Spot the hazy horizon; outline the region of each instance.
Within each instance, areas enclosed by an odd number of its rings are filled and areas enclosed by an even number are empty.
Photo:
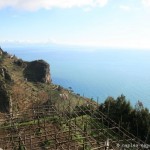
[[[38,0],[36,1],[32,0],[28,1],[20,0],[11,1],[5,0],[0,0],[0,18],[1,22],[0,35],[0,45],[8,42],[15,43],[25,43],[29,44],[34,43],[50,43],[58,45],[82,46],[95,47],[109,48],[138,49],[146,49],[150,50],[150,22],[149,18],[150,12],[150,0],[124,0],[120,1],[106,0],[46,0]]]
[[[26,0],[28,1],[20,0],[16,0],[12,1],[8,0],[0,0],[0,18],[1,22],[0,35],[0,46],[5,50],[9,49],[13,54],[17,49],[17,54],[28,60],[33,59],[40,59],[41,57],[51,63],[52,58],[53,77],[57,77],[62,70],[57,68],[64,68],[63,70],[68,71],[68,75],[73,75],[75,71],[71,69],[78,63],[73,58],[79,59],[77,71],[82,71],[81,67],[86,68],[85,62],[87,62],[93,72],[96,80],[101,81],[100,76],[95,76],[96,72],[102,73],[100,71],[95,69],[97,68],[106,71],[108,80],[104,80],[106,83],[110,81],[112,88],[114,80],[117,80],[115,74],[117,71],[124,80],[118,81],[126,85],[126,91],[135,86],[135,85],[144,87],[141,92],[139,86],[135,93],[142,96],[142,92],[147,93],[146,104],[148,104],[149,96],[148,92],[150,88],[148,84],[150,81],[149,67],[150,49],[150,0],[124,0],[120,1],[106,0]],[[68,79],[67,73],[65,72],[63,81]],[[101,65],[94,64],[95,60],[99,63],[103,60]],[[107,67],[107,72],[104,67],[103,62]],[[74,83],[70,77],[70,81],[69,84]],[[111,91],[108,90],[108,95],[111,95]],[[114,73],[113,77],[111,79],[111,73]],[[123,86],[118,84],[117,88]],[[67,63],[65,59],[70,59]],[[116,94],[118,96],[121,92],[121,91]],[[87,59],[92,61],[88,63]],[[83,89],[86,87],[83,83]],[[52,54],[51,58],[48,54]],[[70,57],[75,61],[71,61]],[[93,81],[89,76],[89,80]],[[54,61],[55,56],[57,61]],[[124,69],[127,71],[122,71]]]

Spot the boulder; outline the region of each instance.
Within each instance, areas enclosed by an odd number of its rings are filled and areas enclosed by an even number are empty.
[[[35,60],[37,61],[28,62],[26,67],[24,71],[24,77],[27,78],[28,81],[33,82],[38,82],[49,83],[51,82],[50,71],[50,67],[48,63],[43,60]]]

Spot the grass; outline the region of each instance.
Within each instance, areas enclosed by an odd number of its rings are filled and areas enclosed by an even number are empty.
[[[38,119],[30,120],[26,121],[22,121],[15,123],[14,122],[14,127],[19,128],[24,128],[33,125],[38,125],[38,123],[39,121],[41,125],[42,124],[45,122],[55,124],[58,128],[58,124],[60,128],[59,128],[62,133],[69,132],[69,124],[73,124],[77,125],[77,130],[74,130],[74,127],[72,126],[71,134],[70,134],[72,141],[78,143],[78,145],[81,145],[85,150],[89,150],[91,149],[90,140],[89,142],[87,138],[86,140],[86,135],[84,135],[83,131],[87,132],[85,133],[87,134],[98,141],[106,141],[106,134],[108,138],[110,134],[111,135],[110,138],[112,140],[116,140],[121,137],[119,137],[105,126],[105,125],[99,122],[88,115],[85,115],[72,118],[69,119],[65,118],[60,118],[60,116],[56,115],[52,116],[45,116]],[[53,145],[54,145],[53,141],[47,139],[43,141],[42,140],[41,147],[47,148],[46,149]],[[43,129],[39,127],[35,132],[34,130],[34,134],[39,137],[44,133]],[[3,126],[2,124],[0,130],[8,130],[12,128],[13,127],[8,124],[4,124]],[[103,132],[99,132],[99,129],[104,129]],[[91,132],[91,128],[95,128],[95,130]],[[81,130],[78,130],[78,126],[79,128]]]
[[[10,82],[6,83],[8,88],[7,89],[11,94],[12,99],[13,103],[13,108],[14,114],[18,112],[22,112],[26,110],[34,104],[41,104],[46,103],[46,102],[48,99],[38,95],[42,92],[46,94],[44,95],[47,95],[59,110],[61,111],[62,108],[67,108],[67,106],[71,104],[72,109],[73,108],[77,105],[81,105],[85,103],[86,103],[87,99],[84,98],[73,93],[68,89],[61,88],[61,90],[59,90],[52,87],[57,87],[57,85],[51,84],[37,83],[25,81],[24,72],[23,74],[24,68],[24,67],[16,65],[14,62],[15,61],[18,59],[16,58],[9,59],[6,55],[3,62],[2,61],[2,66],[5,66],[10,74],[13,81],[14,81],[12,85]],[[67,93],[69,98],[69,100],[63,100],[60,98],[60,94],[63,93]],[[2,80],[1,78],[0,76],[0,80]]]
[[[49,140],[45,140],[43,143],[44,146],[49,146],[51,143],[51,141]]]
[[[13,127],[18,127],[16,128],[21,127],[29,126],[34,125],[35,125],[39,124],[37,123],[40,122],[40,124],[45,122],[51,122],[49,123],[59,124],[57,123],[61,122],[59,117],[55,115],[56,116],[50,117],[45,117],[38,119],[31,120],[27,121],[16,122],[11,125],[11,123],[7,123],[9,122],[3,124],[0,126],[0,130],[7,129],[11,129]]]
[[[54,105],[58,111],[59,109],[59,113],[64,112],[64,108],[68,113],[73,114],[73,112],[77,105],[78,107],[84,105],[88,102],[93,104],[95,103],[91,100],[83,97],[79,95],[75,94],[68,89],[64,89],[64,88],[59,89],[55,88],[58,85],[51,84],[37,83],[25,81],[23,72],[24,68],[16,65],[13,63],[15,59],[6,58],[2,58],[2,56],[0,56],[0,60],[4,59],[3,60],[1,64],[1,65],[6,67],[11,76],[14,81],[13,85],[8,82],[4,82],[4,84],[6,84],[7,89],[11,94],[12,99],[13,103],[13,109],[14,115],[18,113],[18,111],[23,114],[23,112],[24,112],[29,109],[33,105],[43,105],[48,102],[49,98]],[[18,128],[25,128],[29,126],[39,125],[38,124],[38,123],[43,124],[44,122],[53,124],[60,128],[62,132],[69,131],[69,124],[73,124],[80,128],[81,129],[77,131],[73,131],[73,134],[71,138],[80,145],[84,145],[85,135],[80,131],[84,131],[92,137],[96,139],[100,138],[104,140],[105,140],[106,136],[105,135],[111,136],[111,138],[115,140],[121,137],[119,137],[119,136],[110,130],[103,124],[97,120],[94,119],[88,115],[79,116],[75,117],[76,115],[72,116],[70,115],[72,118],[67,119],[67,117],[61,118],[57,115],[53,115],[55,116],[41,116],[39,119],[35,118],[32,120],[26,116],[24,116],[24,120],[18,119],[13,125],[12,127],[10,123],[8,123],[2,124],[0,127],[0,131],[12,129],[13,127]],[[41,144],[45,147],[47,147],[53,143],[47,139]],[[68,95],[69,99],[63,100],[61,99],[59,95],[63,93],[69,94]],[[42,130],[39,128],[40,129],[36,130],[36,134],[38,135],[42,134]],[[106,129],[101,132],[100,133],[99,129]],[[86,148],[88,150],[89,146],[85,146],[85,150]],[[92,131],[91,130],[92,128],[96,129]],[[2,80],[2,78],[0,75],[0,80]]]

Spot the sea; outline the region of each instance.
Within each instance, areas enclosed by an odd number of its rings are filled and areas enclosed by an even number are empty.
[[[81,47],[71,46],[55,46],[57,45],[49,46],[32,46],[8,46],[6,45],[2,47],[3,50],[27,61],[31,61],[36,60],[43,59],[50,64],[50,71],[53,83],[60,85],[67,88],[71,87],[74,92],[79,94],[82,96],[94,99],[100,103],[102,103],[110,96],[116,98],[122,94],[130,101],[133,107],[135,106],[138,101],[142,102],[144,106],[150,109],[150,51],[146,50],[126,49],[104,48]]]

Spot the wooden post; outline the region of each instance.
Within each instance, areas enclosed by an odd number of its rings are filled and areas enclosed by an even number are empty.
[[[32,137],[30,133],[30,150],[32,150]],[[30,132],[31,133],[31,132]]]
[[[25,129],[24,132],[24,143],[26,146],[26,138]]]
[[[45,114],[44,117],[44,128],[45,136],[45,140],[47,140],[47,134],[46,129],[46,125]]]
[[[57,150],[57,136],[56,127],[54,126],[55,138],[55,146],[56,150]]]
[[[75,117],[75,136],[76,134],[76,127],[77,123],[76,116]]]
[[[97,110],[99,106],[99,97],[97,97]]]
[[[82,114],[82,127],[84,124],[84,119]]]

